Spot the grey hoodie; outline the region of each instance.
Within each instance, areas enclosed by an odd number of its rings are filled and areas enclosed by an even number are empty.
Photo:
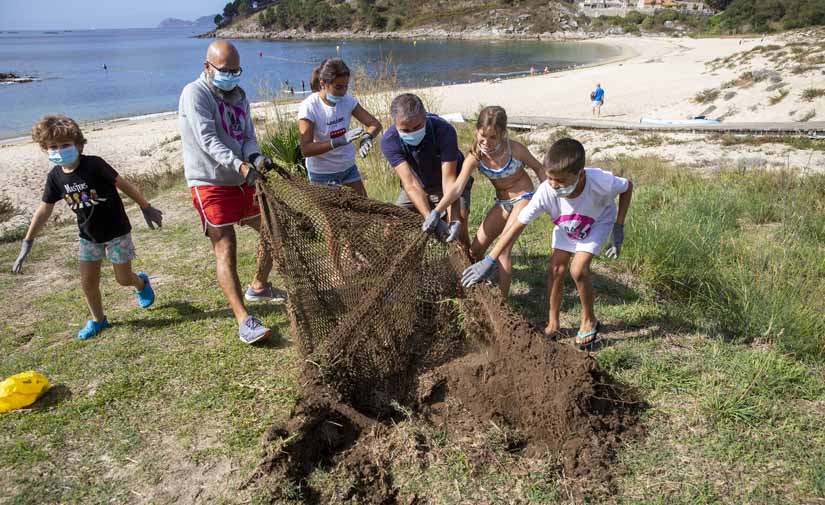
[[[215,88],[204,72],[200,78],[186,85],[182,92],[179,103],[179,124],[181,135],[185,176],[189,187],[210,185],[217,186],[237,186],[243,183],[244,179],[238,171],[243,161],[248,161],[251,155],[261,152],[257,142],[249,103],[243,90],[239,87],[228,93]]]

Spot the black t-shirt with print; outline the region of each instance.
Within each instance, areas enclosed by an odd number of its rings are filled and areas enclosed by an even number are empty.
[[[100,157],[81,155],[79,165],[72,172],[66,173],[61,166],[54,166],[47,178],[42,201],[51,205],[63,199],[76,214],[81,238],[98,243],[106,242],[130,232],[131,226],[115,184],[118,173]]]

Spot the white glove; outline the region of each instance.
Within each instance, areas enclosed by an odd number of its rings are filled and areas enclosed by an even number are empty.
[[[357,127],[347,131],[344,136],[336,137],[331,139],[331,144],[334,149],[351,143],[361,137],[364,133],[363,128]]]
[[[373,146],[372,137],[370,134],[365,134],[362,138],[361,144],[360,145],[359,154],[362,159],[366,158]]]

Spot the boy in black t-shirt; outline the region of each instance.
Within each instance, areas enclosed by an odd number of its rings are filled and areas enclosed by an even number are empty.
[[[99,286],[101,262],[105,254],[112,263],[117,283],[135,288],[140,306],[147,309],[154,302],[155,296],[147,274],[133,272],[131,262],[136,257],[131,235],[131,225],[126,214],[118,189],[137,202],[150,229],[162,225],[162,213],[150,205],[137,188],[121,176],[100,157],[81,155],[86,141],[76,121],[64,116],[46,116],[32,128],[32,137],[48,155],[49,159],[54,165],[47,178],[41,204],[35,213],[22,245],[20,254],[12,267],[14,273],[20,273],[24,261],[31,249],[35,237],[51,216],[55,203],[63,199],[76,215],[79,232],[79,259],[81,283],[92,317],[76,336],[84,341],[110,326],[103,310]]]

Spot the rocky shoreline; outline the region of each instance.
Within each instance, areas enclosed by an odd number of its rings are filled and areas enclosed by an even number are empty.
[[[25,83],[36,82],[40,80],[39,78],[33,76],[29,76],[19,75],[11,72],[7,73],[0,72],[0,83],[8,84],[21,83]]]
[[[578,30],[537,33],[518,31],[508,28],[500,28],[465,30],[458,31],[436,28],[424,28],[420,29],[389,32],[379,31],[336,31],[316,32],[294,29],[279,31],[251,31],[231,29],[221,29],[206,33],[199,36],[201,38],[248,39],[267,40],[427,40],[489,40],[550,41],[583,40],[603,38],[607,35],[621,35],[623,31],[590,32]]]

